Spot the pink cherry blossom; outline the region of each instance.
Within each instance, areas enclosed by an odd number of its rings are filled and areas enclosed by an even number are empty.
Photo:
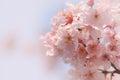
[[[94,0],[88,0],[88,5],[93,6],[94,4]]]
[[[99,29],[103,29],[104,24],[105,25],[107,25],[111,24],[112,20],[112,19],[111,15],[112,16],[109,12],[109,11],[104,10],[106,11],[99,9],[92,9],[94,8],[90,9],[87,11],[86,12],[85,16],[84,14],[84,18],[83,22],[86,24],[92,25],[98,27]]]
[[[51,25],[52,25],[52,30],[45,35],[44,38],[44,45],[46,46],[47,50],[47,55],[56,57],[57,59],[61,59],[66,63],[64,64],[69,64],[72,68],[70,69],[70,73],[72,80],[107,80],[106,76],[109,74],[113,75],[114,74],[120,74],[120,31],[119,33],[120,25],[120,19],[118,19],[120,16],[118,13],[120,11],[119,6],[120,8],[120,4],[109,0],[89,0],[86,2],[81,2],[77,4],[75,4],[67,3],[67,9],[65,9],[57,14],[57,15],[53,17]],[[112,71],[109,69],[113,68],[114,70]]]
[[[90,57],[91,56],[98,55],[102,52],[103,48],[103,45],[101,43],[100,45],[98,40],[90,40],[87,44],[87,45],[86,49]]]
[[[71,12],[68,10],[65,11],[65,10],[61,12],[56,15],[52,20],[53,24],[52,22],[53,29],[57,29],[62,26],[64,26],[68,24],[71,24],[73,20],[73,17],[72,12]]]
[[[105,80],[105,76],[101,73],[97,71],[92,69],[93,70],[88,70],[90,69],[86,70],[86,72],[81,76],[83,80]]]
[[[79,42],[78,49],[77,47],[75,54],[74,52],[74,57],[85,57],[87,54],[87,52],[84,45],[80,43]]]
[[[99,58],[100,59],[99,64],[101,64],[104,68],[105,69],[109,69],[111,66],[111,60],[110,62],[111,58],[111,55],[108,53],[104,51],[99,55],[98,59]]]

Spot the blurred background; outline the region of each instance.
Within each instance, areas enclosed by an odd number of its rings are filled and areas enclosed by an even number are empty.
[[[45,52],[41,43],[40,39],[40,35],[41,35],[50,30],[50,22],[52,17],[58,12],[62,10],[65,6],[65,4],[67,1],[75,3],[79,2],[81,0],[0,0],[0,80],[67,80],[67,69],[68,71],[69,67],[60,62],[53,58],[47,57],[45,56]]]

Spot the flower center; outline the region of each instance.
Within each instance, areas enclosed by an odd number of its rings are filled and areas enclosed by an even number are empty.
[[[65,42],[69,42],[72,41],[72,37],[68,34],[68,36],[66,36],[66,38]]]
[[[66,25],[69,24],[71,24],[73,21],[73,17],[72,13],[68,12],[66,12],[62,15],[65,16],[66,20]]]
[[[94,15],[94,18],[97,19],[98,19],[100,15],[99,15],[97,11],[96,11]]]

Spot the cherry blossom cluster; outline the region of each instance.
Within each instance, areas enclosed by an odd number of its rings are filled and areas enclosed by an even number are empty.
[[[60,12],[55,16],[53,17],[51,25],[52,25],[52,30],[45,35],[44,40],[45,45],[47,48],[47,52],[46,54],[50,56],[54,56],[64,60],[65,64],[69,64],[73,67],[72,68],[69,73],[72,77],[72,80],[108,80],[107,75],[107,74],[111,74],[111,76],[114,76],[114,74],[120,74],[120,36],[119,32],[120,26],[119,17],[120,19],[119,13],[119,9],[120,5],[116,3],[116,4],[109,0],[100,0],[92,1],[94,0],[89,0],[86,2],[81,2],[77,4],[73,4],[67,3],[68,8]],[[111,71],[110,67],[111,68],[113,69]]]

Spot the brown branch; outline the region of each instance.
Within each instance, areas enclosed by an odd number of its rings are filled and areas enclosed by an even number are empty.
[[[110,71],[101,69],[99,69],[106,77],[107,74],[111,74],[110,79],[111,80],[113,79],[111,78],[115,75],[113,74],[120,74],[120,70],[116,68],[114,64],[111,63],[111,65],[114,69],[114,71]]]

